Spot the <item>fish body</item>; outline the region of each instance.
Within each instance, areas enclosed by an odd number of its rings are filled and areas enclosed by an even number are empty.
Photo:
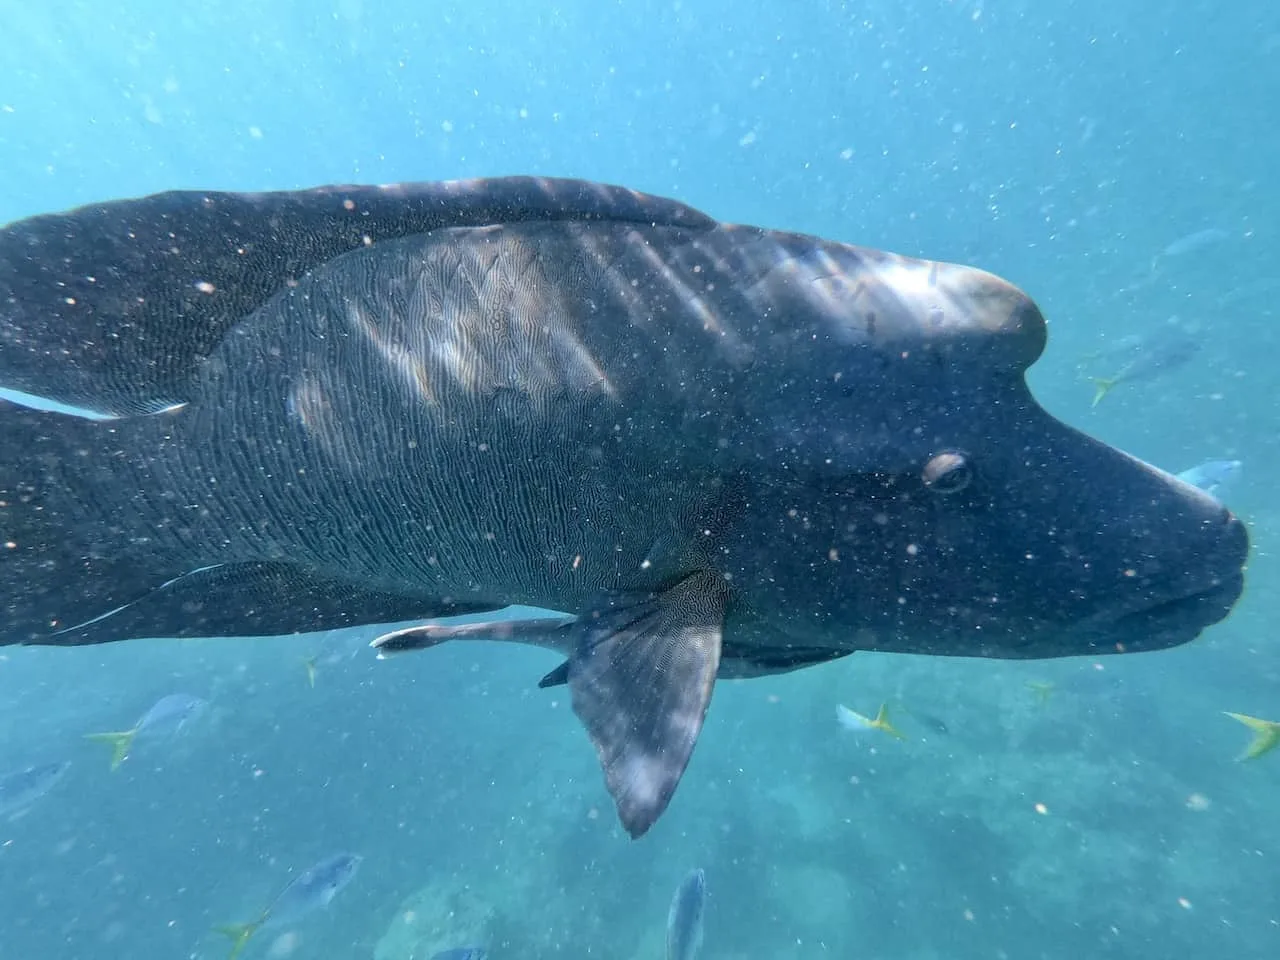
[[[207,701],[200,697],[185,693],[176,693],[162,697],[148,709],[135,725],[139,731],[165,736],[180,732],[201,714],[207,706]]]
[[[1183,256],[1192,253],[1197,252],[1230,239],[1230,234],[1218,227],[1209,227],[1186,235],[1175,240],[1162,249],[1158,255],[1160,259]]]
[[[321,640],[315,653],[303,661],[309,687],[314,688],[317,674],[323,669],[336,666],[360,653],[361,646],[353,641],[345,630],[327,632]]]
[[[289,883],[258,918],[248,923],[221,926],[216,929],[233,942],[229,960],[234,960],[242,953],[250,939],[258,930],[275,928],[292,924],[329,905],[340,891],[353,880],[363,858],[356,854],[340,853],[326,858],[305,871]]]
[[[1208,460],[1175,475],[1182,481],[1203,490],[1211,496],[1220,500],[1226,489],[1242,474],[1243,464],[1241,460]]]
[[[114,418],[99,421],[7,405],[0,407],[0,444],[28,455],[0,462],[0,524],[11,546],[0,569],[3,641],[73,645],[137,637],[258,636],[423,620],[379,639],[384,654],[466,637],[535,643],[565,656],[541,685],[562,685],[597,754],[624,828],[639,837],[665,810],[691,756],[717,680],[778,673],[868,650],[954,656],[1041,658],[1158,649],[1187,642],[1227,615],[1240,593],[1248,540],[1242,524],[1212,498],[1051,418],[1030,395],[1024,373],[1046,346],[1046,321],[1027,294],[989,272],[721,221],[674,201],[581,181],[505,179],[377,187],[334,187],[280,194],[169,193],[21,221],[0,230],[0,385]],[[565,613],[563,617],[442,627],[434,618],[495,612],[513,603]]]
[[[93,733],[86,735],[87,739],[104,743],[112,748],[111,770],[115,771],[128,756],[136,739],[141,736],[147,738],[162,739],[178,735],[203,712],[208,703],[204,699],[185,693],[177,693],[164,696],[154,703],[138,720],[133,727],[123,731]]]
[[[1182,367],[1197,355],[1202,347],[1202,337],[1170,322],[1149,335],[1122,339],[1123,349],[1107,353],[1123,359],[1120,368],[1112,375],[1092,378],[1095,385],[1095,393],[1092,403],[1095,407],[1112,389],[1123,383],[1150,381]]]
[[[357,854],[339,853],[324,859],[299,875],[280,893],[267,910],[268,922],[274,926],[289,924],[330,904],[336,895],[353,880],[363,858]]]
[[[704,918],[706,902],[706,882],[704,870],[699,868],[691,871],[682,881],[673,895],[668,914],[666,940],[666,960],[695,960],[702,946],[704,935]]]
[[[842,705],[837,705],[836,710],[837,721],[843,729],[856,733],[862,733],[874,731],[887,734],[897,739],[905,739],[904,735],[893,726],[889,719],[886,705],[882,704],[875,718],[870,718]]]
[[[10,815],[22,812],[47,793],[64,776],[70,765],[69,761],[57,761],[32,766],[0,776],[0,815]]]

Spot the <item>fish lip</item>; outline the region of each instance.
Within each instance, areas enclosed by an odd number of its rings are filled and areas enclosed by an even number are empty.
[[[1244,575],[1242,570],[1215,579],[1206,585],[1181,595],[1167,598],[1119,616],[1104,628],[1102,642],[1113,643],[1118,650],[1140,650],[1163,649],[1193,641],[1207,628],[1223,621],[1232,611],[1244,588]]]

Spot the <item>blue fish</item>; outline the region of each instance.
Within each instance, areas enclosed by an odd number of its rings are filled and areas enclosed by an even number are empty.
[[[1174,317],[1168,323],[1144,335],[1122,338],[1116,345],[1116,349],[1104,351],[1100,356],[1116,358],[1120,363],[1118,371],[1110,376],[1095,376],[1090,378],[1096,386],[1092,406],[1096,406],[1113,388],[1122,383],[1152,380],[1184,365],[1196,356],[1203,344],[1203,336],[1196,330],[1184,328]]]
[[[702,946],[706,891],[705,872],[699,868],[691,871],[676,890],[670,906],[667,925],[666,950],[666,960],[694,960]]]
[[[1230,239],[1230,234],[1221,228],[1210,227],[1185,235],[1170,243],[1157,255],[1160,259],[1185,255],[1225,241]]]
[[[1243,464],[1241,460],[1207,460],[1176,475],[1179,480],[1203,490],[1211,496],[1220,499],[1226,487],[1232,484],[1241,475]]]
[[[132,728],[122,731],[86,734],[86,739],[109,744],[112,748],[111,770],[115,771],[128,756],[135,739],[141,734],[157,738],[167,738],[178,734],[193,720],[203,712],[208,703],[204,699],[185,693],[177,693],[163,697],[150,707],[138,720]]]
[[[24,810],[50,790],[65,773],[70,765],[68,761],[59,761],[32,766],[0,777],[0,815],[14,814]]]
[[[298,876],[285,888],[256,920],[246,923],[220,926],[216,929],[232,940],[232,947],[228,960],[235,960],[244,949],[249,940],[259,929],[276,927],[291,923],[329,905],[339,892],[349,884],[354,877],[363,858],[356,854],[340,853],[324,859]]]

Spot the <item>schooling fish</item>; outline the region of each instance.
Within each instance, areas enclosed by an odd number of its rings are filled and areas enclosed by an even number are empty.
[[[342,853],[324,859],[297,877],[285,888],[256,920],[246,923],[221,926],[215,929],[233,941],[229,960],[235,960],[243,950],[251,937],[260,929],[278,927],[290,924],[330,904],[337,894],[352,881],[363,858],[358,855]]]
[[[673,896],[668,913],[666,943],[666,960],[695,960],[703,944],[706,895],[705,872],[699,868],[691,871],[679,885]]]
[[[249,194],[174,192],[26,219],[0,229],[0,386],[112,418],[97,420],[3,404],[0,418],[0,472],[0,642],[74,645],[142,637],[269,636],[488,613],[489,626],[396,631],[384,649],[412,650],[456,637],[532,641],[564,656],[541,685],[565,684],[628,834],[645,834],[669,805],[694,750],[717,680],[783,672],[868,650],[946,656],[1040,658],[1159,649],[1188,642],[1226,616],[1241,593],[1248,540],[1243,525],[1211,497],[1055,420],[1033,399],[1024,374],[1046,346],[1047,322],[1028,294],[982,269],[904,257],[790,232],[723,223],[676,201],[592,182],[520,178]],[[491,615],[514,603],[564,613],[562,620],[517,629]]]
[[[1242,460],[1208,460],[1176,475],[1179,480],[1199,488],[1217,499],[1221,499],[1226,487],[1232,484],[1241,474],[1243,467]]]
[[[70,765],[69,761],[58,761],[33,766],[0,776],[0,815],[9,815],[22,812],[44,795],[63,777]]]
[[[115,771],[128,756],[135,740],[140,735],[146,738],[162,739],[174,736],[182,732],[186,726],[202,713],[207,705],[205,699],[184,693],[176,693],[161,698],[142,715],[132,728],[124,731],[86,734],[87,739],[108,744],[112,749],[111,769]]]

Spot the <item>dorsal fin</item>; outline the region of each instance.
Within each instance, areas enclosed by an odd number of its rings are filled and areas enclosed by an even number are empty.
[[[620,188],[580,180],[509,177],[375,186],[328,186],[293,192],[243,193],[180,191],[85,206],[64,213],[35,216],[0,228],[0,386],[106,414],[144,413],[187,400],[193,367],[216,348],[228,329],[293,280],[334,256],[373,242],[445,228],[532,221],[608,221],[710,228],[716,221],[681,203]]]

